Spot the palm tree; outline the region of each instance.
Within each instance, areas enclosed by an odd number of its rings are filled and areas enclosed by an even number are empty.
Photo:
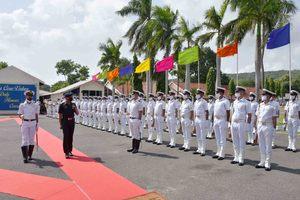
[[[103,66],[100,68],[104,71],[105,70],[112,70],[120,64],[121,60],[121,54],[120,49],[122,45],[122,41],[118,40],[116,44],[109,38],[107,42],[105,43],[100,43],[99,47],[99,51],[103,53],[102,54],[99,62],[98,63],[99,66]]]
[[[121,54],[120,49],[122,45],[122,41],[119,40],[116,44],[109,38],[107,42],[108,43],[100,43],[99,47],[99,51],[103,52],[102,53],[100,60],[98,63],[99,66],[101,66],[102,71],[109,71],[114,69],[121,64],[122,59],[121,58]],[[113,96],[114,94],[114,84],[113,86]]]
[[[259,89],[261,89],[263,85],[263,81],[262,77],[264,72],[263,65],[264,50],[269,35],[272,30],[281,26],[289,21],[290,17],[294,14],[296,10],[296,6],[292,1],[288,0],[229,0],[233,11],[238,11],[238,18],[230,22],[226,25],[233,30],[233,34],[232,38],[242,40],[248,32],[256,33],[256,42],[255,65],[255,77],[256,93],[259,94]]]
[[[179,21],[179,25],[177,29],[178,33],[174,37],[175,42],[174,45],[175,52],[182,48],[182,43],[186,43],[187,44],[187,48],[189,48],[196,43],[195,38],[194,40],[194,35],[199,31],[201,27],[193,25],[195,26],[190,27],[189,22],[182,17],[181,17]],[[190,89],[190,65],[186,65],[185,82],[185,89]]]
[[[176,25],[178,17],[178,12],[179,11],[173,12],[169,6],[162,7],[156,6],[153,9],[153,17],[152,21],[154,29],[153,28],[154,33],[152,38],[153,39],[149,41],[160,48],[160,49],[165,51],[164,56],[165,57],[171,56],[170,55],[172,49],[172,45],[175,38]],[[168,89],[168,71],[165,72],[165,77],[161,79],[165,79],[165,92],[167,95]]]
[[[204,34],[199,36],[197,39],[201,44],[202,45],[209,42],[213,39],[216,38],[216,44],[217,48],[219,48],[223,47],[224,43],[225,40],[228,33],[229,29],[224,27],[223,22],[226,10],[228,6],[228,1],[226,0],[222,5],[219,11],[216,10],[215,7],[212,7],[205,12],[205,21],[202,25],[202,28],[205,28],[208,32]],[[221,58],[217,56],[216,57],[216,86],[220,86],[221,84]]]
[[[133,23],[125,35],[128,39],[130,45],[132,45],[131,51],[135,53],[140,53],[138,54],[144,53],[148,57],[152,56],[157,53],[155,46],[153,46],[148,42],[152,36],[152,32],[151,28],[152,24],[148,22],[150,22],[152,15],[152,0],[130,0],[128,4],[120,10],[116,12],[123,17],[131,15],[137,16],[137,20]],[[146,73],[147,79],[147,94],[152,90],[150,86],[151,73],[150,71]]]

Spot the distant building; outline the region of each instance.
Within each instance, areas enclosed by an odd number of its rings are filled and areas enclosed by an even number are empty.
[[[34,100],[39,99],[39,87],[45,84],[43,81],[16,67],[10,66],[0,70],[0,114],[16,114],[20,103],[24,102],[25,98],[24,95],[24,91],[29,89],[35,91]]]
[[[41,96],[45,99],[51,98],[51,100],[54,100],[61,99],[65,93],[70,92],[71,92],[75,95],[73,96],[79,96],[77,97],[81,98],[84,96],[101,96],[111,94],[111,90],[109,89],[101,82],[89,80],[84,80],[86,81],[80,81],[56,91],[51,93],[45,93],[42,95]]]

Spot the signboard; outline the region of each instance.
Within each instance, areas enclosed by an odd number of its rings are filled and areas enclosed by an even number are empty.
[[[34,91],[35,95],[33,96],[33,100],[36,101],[36,86],[34,85],[11,84],[0,84],[0,110],[12,110],[10,111],[18,110],[19,106],[19,104],[25,101],[24,91],[29,90]]]

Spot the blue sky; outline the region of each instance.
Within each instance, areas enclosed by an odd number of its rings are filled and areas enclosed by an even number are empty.
[[[122,18],[114,13],[127,3],[127,0],[0,0],[0,60],[6,61],[10,64],[18,67],[36,76],[50,84],[62,79],[63,78],[56,75],[54,67],[56,62],[62,59],[71,59],[79,63],[90,67],[91,74],[98,72],[97,63],[101,54],[97,49],[99,43],[104,42],[110,37],[115,40],[123,39],[122,55],[130,58],[132,56],[130,52],[127,40],[122,37],[132,22],[133,18]],[[169,5],[174,9],[178,9],[183,16],[192,23],[202,23],[204,12],[210,7],[215,5],[218,9],[223,0],[154,0],[154,4],[159,5]],[[253,35],[249,34],[239,47],[240,51],[239,57],[240,71],[245,72],[254,71],[254,62],[255,40]],[[288,65],[288,47],[284,47],[270,51],[266,50],[265,61],[265,67],[267,71],[272,70],[287,69]],[[300,69],[297,58],[300,58],[300,37],[298,37],[300,28],[300,15],[298,11],[292,20],[292,63],[293,69]],[[234,73],[236,68],[236,57],[222,59],[222,71],[229,73]],[[227,11],[225,22],[234,18],[235,14]],[[209,45],[214,51],[216,49],[214,40]],[[296,4],[300,8],[300,1],[296,0]],[[157,58],[159,59],[162,55],[160,53]]]

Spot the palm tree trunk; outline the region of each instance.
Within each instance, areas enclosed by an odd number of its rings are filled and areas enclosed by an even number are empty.
[[[260,94],[259,93],[259,92],[261,88],[261,76],[262,62],[261,45],[262,41],[261,40],[261,25],[259,22],[257,26],[256,44],[255,64],[255,83],[256,93],[259,99]]]
[[[221,86],[221,58],[216,55],[216,88],[220,86]]]
[[[185,81],[185,88],[186,90],[190,90],[190,64],[189,64],[187,65],[186,66]]]

